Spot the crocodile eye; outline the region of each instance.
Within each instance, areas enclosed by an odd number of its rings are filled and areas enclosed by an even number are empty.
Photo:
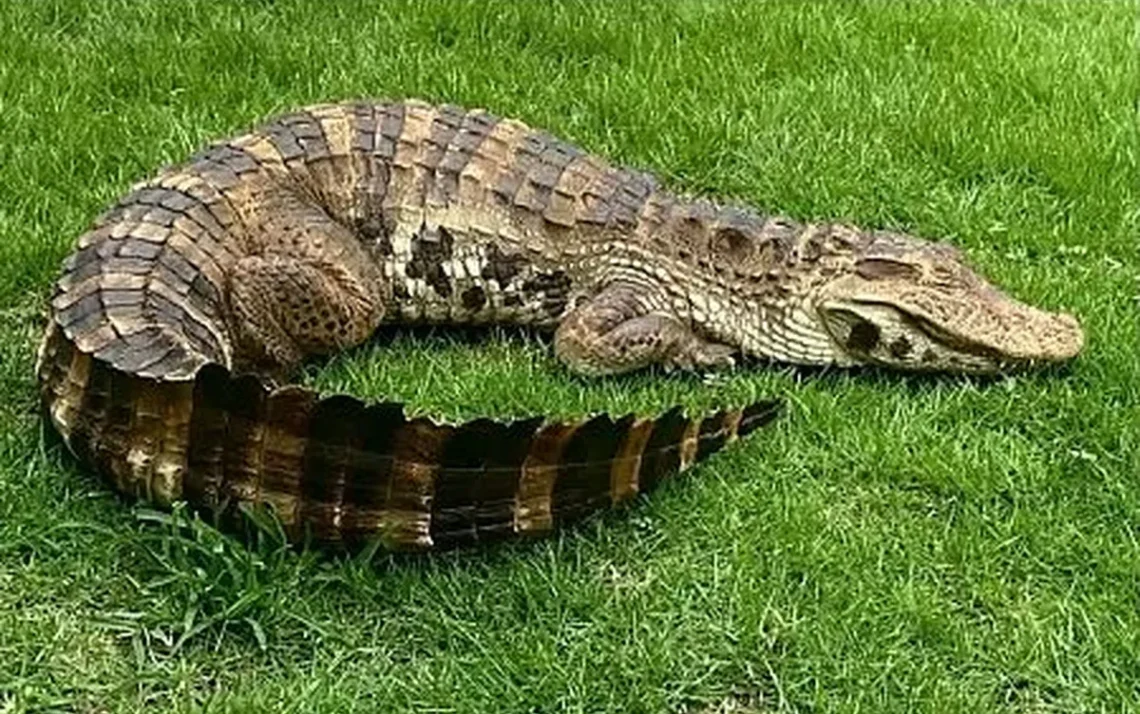
[[[874,324],[865,320],[860,320],[852,326],[847,338],[846,345],[848,349],[866,352],[873,350],[879,343],[881,335],[879,328]]]
[[[916,280],[921,276],[921,272],[912,265],[891,260],[876,258],[868,258],[859,261],[855,267],[856,273],[862,277],[871,280],[894,278]]]

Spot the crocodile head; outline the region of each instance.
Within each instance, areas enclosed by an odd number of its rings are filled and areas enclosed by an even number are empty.
[[[1083,345],[1083,332],[1077,320],[1069,314],[1047,312],[1021,302],[1000,291],[967,265],[962,254],[952,247],[895,234],[876,233],[843,255],[832,255],[833,277],[821,286],[815,306],[821,323],[831,342],[829,346],[835,362],[848,365],[880,365],[896,369],[994,374],[1065,361],[1075,356]]]

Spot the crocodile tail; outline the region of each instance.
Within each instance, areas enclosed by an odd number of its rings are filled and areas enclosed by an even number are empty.
[[[79,350],[124,372],[175,381],[190,379],[200,366],[210,361],[231,365],[233,348],[227,326],[225,297],[226,272],[237,258],[230,244],[236,219],[230,204],[206,177],[174,172],[138,186],[100,217],[91,229],[79,238],[77,249],[66,260],[52,300],[53,322]]]
[[[390,549],[413,550],[461,545],[543,533],[630,498],[773,419],[779,405],[771,401],[690,418],[677,407],[654,418],[596,416],[574,422],[547,422],[540,418],[506,422],[478,419],[454,426],[407,416],[399,403],[368,404],[345,395],[325,396],[295,384],[271,390],[252,375],[236,376],[213,362],[200,368],[192,381],[169,381],[129,374],[77,348],[57,325],[49,329],[39,355],[42,397],[49,415],[71,450],[122,492],[163,505],[181,499],[199,508],[224,513],[245,502],[271,505],[290,539],[352,544],[378,538]]]
[[[544,533],[638,494],[773,419],[779,406],[771,400],[691,419],[677,407],[655,418],[597,416],[575,422],[548,422],[541,418],[504,422],[482,418],[456,425],[406,415],[402,404],[390,402],[368,404],[347,395],[323,396],[294,384],[270,391],[251,376],[234,377],[221,367],[208,365],[195,381],[188,435],[187,466],[181,498],[211,507],[234,502],[262,502],[271,505],[290,538],[351,545],[377,538],[390,550],[415,550],[457,546]]]

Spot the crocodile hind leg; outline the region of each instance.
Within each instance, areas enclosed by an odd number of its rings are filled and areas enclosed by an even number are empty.
[[[375,330],[384,314],[383,300],[376,280],[364,280],[340,266],[314,258],[268,254],[244,258],[235,265],[230,276],[229,293],[231,313],[240,348],[234,359],[239,370],[256,372],[276,380],[284,379],[306,356],[329,353],[363,342]]]
[[[557,357],[575,371],[592,375],[616,374],[640,369],[654,364],[687,369],[730,366],[734,363],[732,347],[704,340],[672,313],[655,306],[643,288],[616,283],[575,308],[563,319],[555,333],[554,346]]]

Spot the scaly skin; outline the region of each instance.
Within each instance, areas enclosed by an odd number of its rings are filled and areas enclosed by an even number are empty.
[[[950,248],[904,236],[806,224],[673,196],[645,174],[618,168],[541,132],[481,111],[407,103],[326,105],[304,109],[213,147],[134,189],[82,236],[59,281],[38,368],[46,411],[71,448],[125,491],[163,502],[181,498],[210,509],[251,501],[271,503],[291,535],[346,542],[378,535],[393,548],[419,548],[540,532],[637,492],[771,418],[773,402],[690,420],[672,411],[655,420],[602,417],[576,424],[473,422],[455,427],[405,419],[398,405],[367,406],[346,396],[324,398],[294,385],[274,389],[308,356],[346,349],[387,323],[520,324],[554,331],[555,353],[571,368],[589,375],[622,372],[657,364],[691,369],[731,364],[736,352],[807,364],[881,364],[905,369],[989,372],[1070,358],[1083,342],[1077,321],[1020,304],[983,282]]]

